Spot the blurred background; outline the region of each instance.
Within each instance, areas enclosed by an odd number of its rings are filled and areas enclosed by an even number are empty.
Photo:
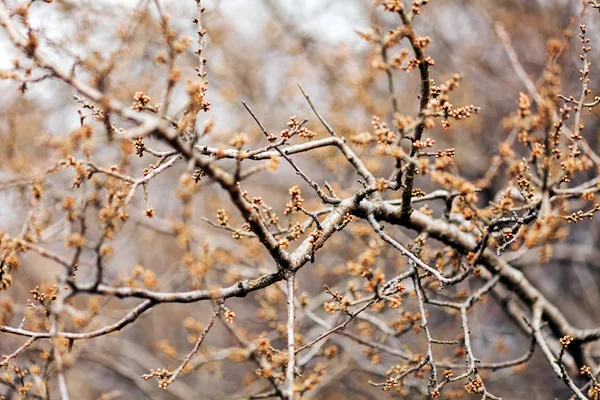
[[[398,17],[375,9],[371,1],[325,0],[207,0],[203,23],[208,33],[206,47],[209,112],[198,114],[198,130],[213,120],[214,128],[201,144],[226,147],[234,132],[245,132],[251,139],[250,148],[264,147],[266,140],[240,102],[245,100],[270,131],[282,131],[291,115],[309,119],[307,126],[323,137],[327,136],[296,85],[301,84],[326,120],[345,138],[368,131],[373,114],[392,126],[392,113],[385,72],[373,69],[370,62],[380,56],[379,49],[356,34],[377,25],[384,31],[399,27]],[[435,60],[431,77],[439,84],[460,73],[461,85],[451,96],[455,107],[472,104],[482,109],[477,116],[456,123],[446,132],[440,125],[426,132],[440,149],[456,148],[456,167],[462,177],[475,181],[485,176],[500,145],[511,135],[505,119],[516,110],[518,94],[528,89],[507,52],[514,51],[523,71],[535,85],[541,83],[548,60],[548,42],[555,39],[569,43],[558,59],[561,94],[580,96],[578,25],[585,22],[591,42],[591,90],[595,96],[600,37],[600,15],[592,9],[582,16],[582,2],[563,0],[436,0],[424,7],[413,24],[418,35],[432,38],[426,54]],[[187,168],[183,161],[150,182],[148,203],[155,210],[155,218],[146,218],[144,194],[140,189],[129,207],[130,218],[109,243],[114,252],[106,264],[105,280],[110,283],[146,286],[166,292],[221,286],[277,269],[270,258],[254,240],[234,240],[230,232],[213,227],[201,218],[216,221],[217,209],[225,209],[237,228],[243,221],[224,193],[206,179],[191,198],[192,217],[184,220],[179,178]],[[91,341],[76,342],[68,358],[67,382],[73,399],[210,399],[243,398],[266,386],[255,378],[256,365],[235,352],[240,349],[230,330],[220,323],[212,330],[189,371],[165,391],[139,377],[151,368],[174,368],[194,343],[191,322],[205,323],[212,310],[208,303],[160,305],[121,332]],[[57,63],[73,70],[78,78],[93,82],[115,61],[103,82],[104,90],[127,105],[140,90],[159,104],[165,90],[168,67],[158,61],[166,51],[155,1],[54,0],[50,5],[37,1],[31,7],[27,21],[39,33],[41,46]],[[71,151],[82,159],[84,148],[69,148],[68,134],[79,127],[81,104],[71,87],[53,78],[22,85],[10,80],[0,80],[0,180],[0,229],[16,236],[29,213],[29,177],[42,173]],[[596,327],[600,322],[600,264],[598,224],[587,220],[571,231],[567,240],[555,245],[549,262],[541,264],[538,249],[506,254],[579,328]],[[363,223],[357,223],[332,238],[313,263],[306,266],[298,275],[298,293],[307,292],[311,309],[325,320],[323,284],[343,290],[359,278],[348,276],[343,266],[370,250],[377,253],[376,265],[389,276],[406,269],[406,261],[380,244]],[[345,337],[331,338],[340,349],[337,357],[326,361],[328,374],[305,398],[328,399],[426,398],[424,380],[408,379],[403,393],[383,392],[367,382],[385,380],[386,369],[401,361],[383,353],[379,359]],[[528,339],[504,315],[501,304],[491,298],[471,312],[473,346],[482,362],[514,359],[527,351]],[[566,399],[570,394],[538,351],[527,366],[482,375],[489,391],[508,399]],[[72,254],[63,244],[69,228],[60,205],[67,194],[76,198],[94,193],[93,185],[72,190],[73,171],[63,170],[44,178],[44,203],[39,215],[44,247],[61,254]],[[0,295],[0,323],[16,327],[28,311],[27,300],[33,287],[54,284],[61,269],[47,260],[28,254],[13,274],[14,284]],[[182,74],[167,113],[177,120],[187,102],[186,81],[196,79],[196,3],[192,0],[160,0],[169,28],[193,42],[175,63]],[[275,332],[285,320],[285,296],[277,286],[226,304],[236,315],[235,328],[253,340],[263,331]],[[264,172],[250,177],[241,185],[252,196],[262,196],[282,218],[290,186],[300,185],[310,210],[321,209],[320,201],[283,161],[276,173]],[[352,169],[335,149],[324,148],[294,158],[307,174],[319,182],[329,181],[340,196],[350,195],[360,187]],[[67,322],[67,330],[98,328],[117,321],[139,302],[135,301],[81,296],[73,302],[73,321]],[[154,160],[150,156],[125,158],[123,149],[107,140],[102,121],[97,121],[84,109],[94,126],[93,159],[98,166],[119,165],[120,170],[137,177]],[[416,116],[418,104],[419,72],[395,71],[394,82],[402,114]],[[461,334],[457,319],[432,308],[431,329],[438,338],[450,340]],[[13,69],[17,58],[24,69],[29,63],[12,45],[4,32],[0,32],[0,70]],[[374,174],[387,177],[394,167],[360,146],[356,150]],[[502,167],[480,194],[481,207],[498,196],[507,180]],[[599,151],[597,109],[583,115],[589,146]],[[422,339],[411,331],[399,338],[391,338],[388,345],[424,350]],[[22,366],[41,365],[40,356],[50,345],[41,343],[17,359]],[[302,314],[297,325],[307,343],[324,330]],[[95,253],[84,250],[77,279],[91,279]],[[182,224],[190,229],[194,269],[181,262],[187,252]],[[0,352],[8,355],[22,340],[2,334]],[[394,235],[404,243],[416,237],[413,232],[396,229]],[[459,384],[445,398],[470,398]],[[145,144],[159,151],[169,147],[151,137]],[[419,177],[416,184],[427,192],[438,187]],[[0,381],[0,394],[17,399],[17,394]],[[368,335],[368,327],[358,320],[350,329]],[[380,318],[393,321],[399,310],[383,310]],[[285,344],[276,333],[272,343],[283,350]],[[93,243],[98,233],[92,227],[87,234]],[[10,10],[21,2],[4,0]],[[471,289],[467,282],[449,290]],[[409,302],[400,313],[416,311]],[[129,123],[117,120],[117,126],[127,129]],[[88,218],[94,221],[96,211],[90,208]],[[58,398],[55,385],[51,385],[52,398]],[[375,332],[372,340],[387,340]],[[448,359],[458,356],[448,349]],[[44,74],[33,70],[33,78]]]

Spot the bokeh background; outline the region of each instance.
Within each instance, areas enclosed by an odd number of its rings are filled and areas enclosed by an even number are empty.
[[[385,74],[370,67],[378,49],[362,40],[356,32],[378,26],[385,30],[397,28],[400,21],[363,0],[207,0],[204,24],[208,33],[206,51],[211,112],[199,114],[198,127],[213,119],[216,127],[203,143],[217,146],[226,144],[234,132],[247,132],[254,147],[264,146],[264,138],[239,101],[246,100],[270,131],[281,131],[291,115],[309,119],[308,126],[322,137],[326,135],[296,85],[300,83],[335,130],[346,137],[370,130],[372,114],[391,124],[392,113]],[[565,38],[565,30],[575,33],[560,58],[561,93],[576,96],[579,90],[579,45],[576,38],[578,25],[585,22],[591,42],[591,90],[597,88],[600,34],[600,15],[592,10],[581,16],[582,2],[563,0],[436,0],[427,5],[414,24],[418,35],[432,38],[426,53],[435,59],[431,77],[440,84],[457,73],[464,77],[451,99],[456,106],[472,104],[482,108],[479,114],[444,131],[440,126],[428,132],[440,148],[456,148],[457,170],[472,181],[484,177],[500,143],[510,137],[504,119],[515,111],[518,94],[528,90],[512,65],[498,31],[505,31],[524,71],[533,82],[540,82],[547,62],[547,41]],[[254,378],[255,364],[231,356],[238,345],[226,328],[217,324],[194,360],[195,369],[164,391],[139,377],[150,369],[174,366],[191,347],[184,321],[191,317],[203,324],[212,310],[209,304],[161,305],[122,332],[88,342],[77,342],[71,354],[67,378],[73,399],[207,399],[240,398],[261,388]],[[193,197],[194,251],[205,256],[206,269],[199,274],[182,267],[183,250],[176,227],[182,216],[182,204],[175,191],[186,164],[181,162],[149,184],[149,201],[157,216],[151,220],[144,216],[145,203],[140,190],[129,207],[130,219],[111,242],[115,252],[107,263],[106,280],[114,284],[127,282],[137,265],[156,274],[156,288],[166,291],[221,286],[277,268],[260,246],[248,240],[235,241],[230,233],[208,225],[202,217],[215,221],[216,209],[227,209],[234,225],[242,222],[224,193],[207,181]],[[55,0],[51,5],[38,2],[31,7],[29,22],[40,34],[42,46],[56,62],[74,69],[80,78],[91,80],[117,50],[117,61],[104,88],[126,104],[141,90],[158,103],[165,89],[167,68],[154,62],[164,48],[154,1]],[[28,176],[40,173],[62,157],[60,138],[80,125],[73,89],[59,81],[50,79],[23,88],[11,81],[0,81],[0,180],[0,228],[16,235],[28,214]],[[600,322],[600,255],[597,223],[587,220],[571,230],[568,241],[556,244],[550,262],[541,265],[537,249],[506,255],[579,327],[594,327]],[[339,336],[330,339],[341,347],[339,356],[329,362],[327,377],[305,398],[328,399],[426,398],[416,381],[408,381],[404,394],[386,393],[369,385],[368,380],[381,381],[388,367],[400,361],[384,354],[376,365],[360,346]],[[344,288],[351,279],[339,267],[360,256],[374,238],[363,235],[359,225],[338,234],[298,276],[298,291],[308,293],[314,313],[329,318],[322,308],[323,284]],[[491,297],[471,314],[473,346],[483,361],[515,358],[527,351],[528,340],[504,315],[501,305]],[[570,394],[538,353],[527,366],[483,375],[489,390],[508,399],[566,399]],[[55,282],[60,269],[47,260],[29,255],[15,274],[13,287],[0,294],[0,322],[16,326],[26,312],[31,288]],[[170,28],[195,41],[176,63],[182,75],[167,113],[176,116],[186,104],[185,80],[195,78],[196,3],[192,0],[160,0]],[[280,289],[274,287],[256,295],[227,302],[236,315],[236,326],[252,337],[285,321],[285,302]],[[349,194],[360,187],[352,170],[334,150],[323,149],[294,158],[313,180],[330,182],[339,194]],[[72,173],[64,170],[45,181],[45,211],[41,216],[45,247],[69,255],[63,245],[66,221],[56,207],[71,190]],[[283,161],[276,174],[262,173],[248,179],[243,186],[253,196],[263,196],[278,214],[283,212],[290,185],[299,184],[311,210],[321,207],[307,187]],[[102,139],[102,123],[98,121],[94,160],[99,165],[118,164],[135,177],[154,160],[134,157],[124,162],[119,148]],[[131,300],[81,298],[72,307],[88,310],[90,301],[98,301],[103,310],[89,322],[88,329],[115,322],[138,302]],[[393,75],[402,113],[417,114],[419,73],[398,71]],[[431,309],[431,329],[438,336],[449,339],[459,334],[460,326],[455,318]],[[391,276],[407,266],[390,248],[379,252],[376,264]],[[0,69],[12,68],[14,58],[23,58],[0,31]],[[585,112],[586,136],[591,147],[598,150],[598,111]],[[506,180],[502,170],[479,196],[482,206],[497,197]],[[381,176],[388,176],[394,166],[359,148],[370,169]],[[300,315],[299,327],[308,342],[324,330]],[[78,279],[91,278],[94,253],[84,251]],[[423,344],[414,333],[388,343],[417,349]],[[9,353],[21,341],[6,335],[0,335],[0,353]],[[41,347],[22,355],[22,364],[38,363]],[[398,229],[393,234],[407,242],[415,233]],[[158,151],[168,147],[153,138],[146,142]],[[436,187],[423,179],[416,185],[428,191]],[[266,308],[275,314],[270,322],[261,316]],[[0,394],[17,397],[0,383]],[[8,7],[16,7],[17,1],[5,0]],[[60,145],[48,146],[50,136]],[[273,344],[285,345],[275,336]],[[124,42],[123,32],[132,33]]]

